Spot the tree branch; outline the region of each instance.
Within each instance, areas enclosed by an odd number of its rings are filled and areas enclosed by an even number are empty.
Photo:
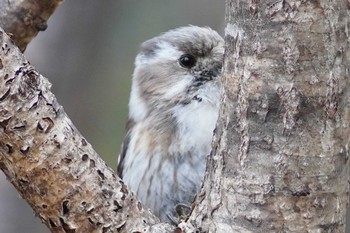
[[[64,0],[14,0],[4,0],[0,2],[0,25],[7,33],[11,33],[13,35],[12,38],[20,49],[24,51],[28,43],[36,36],[39,31],[44,31],[47,27],[47,20],[55,10]]]
[[[32,207],[36,214],[53,232],[140,232],[146,230],[153,232],[169,232],[174,228],[166,224],[159,223],[159,220],[147,211],[132,193],[129,193],[123,183],[96,153],[73,125],[54,96],[50,91],[50,84],[47,79],[42,76],[26,61],[20,51],[10,40],[5,31],[0,30],[0,167],[6,175],[9,180]]]
[[[224,92],[218,126],[214,137],[212,154],[208,159],[208,166],[203,187],[197,198],[191,215],[181,226],[184,232],[293,232],[316,231],[343,232],[348,189],[350,117],[348,104],[350,99],[348,72],[350,53],[348,41],[348,14],[346,2],[291,1],[250,1],[228,0],[226,8],[226,47],[224,71]],[[0,167],[8,178],[52,232],[170,232],[175,228],[161,222],[144,208],[105,164],[72,124],[50,91],[50,84],[23,57],[4,32],[0,31]],[[23,50],[48,16],[33,17],[27,10],[17,14],[8,13],[21,25],[3,23],[13,29],[14,38]],[[0,13],[10,10],[0,5]],[[4,17],[0,22],[12,22]],[[22,15],[32,17],[38,20],[30,20]],[[30,32],[24,32],[29,25]],[[15,4],[8,0],[6,4]]]

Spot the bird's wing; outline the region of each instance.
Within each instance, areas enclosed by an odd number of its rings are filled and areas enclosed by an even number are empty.
[[[121,179],[123,177],[123,173],[124,167],[123,168],[125,157],[126,156],[130,140],[132,130],[135,124],[135,122],[134,121],[129,119],[126,125],[126,133],[122,144],[120,153],[118,157],[118,161],[117,172],[118,175]]]

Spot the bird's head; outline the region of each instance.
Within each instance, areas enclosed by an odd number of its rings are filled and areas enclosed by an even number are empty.
[[[157,111],[167,112],[178,105],[185,105],[189,104],[193,101],[211,104],[218,104],[220,93],[220,76],[224,51],[223,40],[217,32],[207,27],[188,26],[172,30],[146,41],[141,45],[141,49],[136,58],[129,108],[130,108],[129,116],[132,120],[137,121],[141,120]]]

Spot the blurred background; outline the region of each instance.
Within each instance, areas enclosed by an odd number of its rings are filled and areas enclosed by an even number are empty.
[[[48,23],[48,28],[45,32],[41,32],[28,46],[25,55],[41,74],[48,78],[53,85],[51,89],[77,128],[111,167],[116,169],[116,159],[123,136],[127,115],[127,108],[134,58],[137,54],[140,43],[170,29],[191,24],[201,26],[210,26],[223,35],[225,0],[179,0],[175,1],[153,0],[105,0],[101,1],[91,0],[66,0],[51,17]],[[0,233],[45,233],[49,232],[39,219],[35,217],[29,205],[23,201],[11,185],[0,171]]]

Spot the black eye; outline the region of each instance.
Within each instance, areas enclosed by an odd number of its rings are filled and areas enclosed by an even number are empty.
[[[182,67],[188,68],[192,68],[196,64],[196,60],[194,56],[188,54],[184,54],[186,55],[182,55],[179,59],[179,62]]]

